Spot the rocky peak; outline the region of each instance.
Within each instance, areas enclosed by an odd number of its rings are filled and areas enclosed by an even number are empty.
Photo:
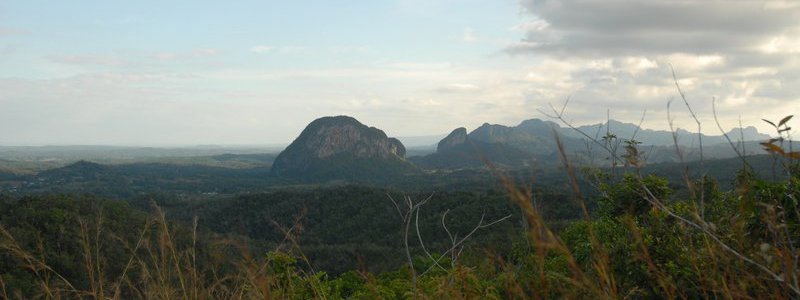
[[[545,130],[550,131],[554,128],[561,128],[558,124],[551,121],[546,121],[539,119],[533,118],[535,119],[530,119],[522,121],[516,128],[527,130],[534,130],[532,129],[541,130]]]
[[[505,139],[513,130],[513,128],[501,125],[495,124],[484,123],[483,125],[468,134],[469,138],[476,141],[489,142],[499,142]]]
[[[437,150],[438,153],[444,152],[458,145],[465,143],[467,140],[467,131],[465,127],[461,127],[454,130],[447,136],[438,143]]]
[[[394,138],[390,138],[381,130],[374,127],[369,127],[348,116],[322,117],[311,122],[291,144],[277,156],[272,168],[274,174],[304,172],[311,166],[338,156],[345,156],[349,158],[366,159],[403,160],[407,150],[400,141]]]
[[[759,132],[754,126],[750,126],[739,129],[739,128],[733,129],[727,133],[732,139],[739,139],[743,136],[745,141],[756,141],[767,140],[771,138],[768,134],[764,134]]]

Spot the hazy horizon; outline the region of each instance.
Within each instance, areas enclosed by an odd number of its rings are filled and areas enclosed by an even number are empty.
[[[608,118],[635,124],[647,110],[642,128],[668,129],[666,109],[669,100],[676,125],[690,131],[697,130],[675,88],[670,65],[703,124],[703,133],[718,134],[711,110],[711,99],[716,99],[718,115],[725,129],[755,125],[762,133],[773,134],[761,119],[776,120],[800,110],[800,21],[800,3],[791,1],[658,1],[594,0],[580,1],[512,0],[490,1],[466,0],[396,0],[376,2],[279,2],[245,1],[233,3],[205,1],[177,2],[136,1],[131,3],[99,1],[65,2],[25,1],[0,1],[0,128],[0,145],[120,145],[124,146],[279,145],[289,144],[311,120],[327,115],[349,115],[392,136],[406,137],[442,135],[457,127],[476,128],[485,122],[512,126],[531,118],[548,119],[539,112],[570,98],[565,117],[579,125],[601,123]]]
[[[137,144],[111,144],[107,143],[85,144],[56,143],[24,144],[18,144],[4,143],[0,140],[0,148],[5,147],[13,148],[36,147],[109,147],[132,148],[163,148],[167,149],[172,148],[209,148],[252,149],[258,148],[263,149],[281,150],[290,144],[299,136],[303,129],[297,130],[297,135],[290,140],[282,142],[260,143],[232,143],[228,144],[222,143],[212,144],[214,143],[198,144],[187,143]],[[389,132],[385,132],[388,137],[393,137],[398,139],[407,147],[416,148],[435,147],[438,142],[449,134],[451,131],[435,134],[408,136],[399,136],[393,135]],[[577,127],[600,125],[605,124],[605,121],[594,123],[571,123]],[[565,124],[561,123],[557,120],[550,120],[546,118],[532,118],[553,122],[563,129],[569,129]],[[715,126],[714,132],[703,131],[704,135],[709,136],[723,136]],[[689,128],[676,127],[675,130],[688,132],[690,134],[695,134],[698,132]],[[506,124],[492,124],[514,127],[530,118],[516,123]],[[641,126],[641,130],[656,130],[663,131],[665,130]],[[637,123],[628,122],[612,119],[610,121],[618,121],[626,124],[637,125]],[[771,131],[758,131],[762,134],[774,135]],[[468,133],[479,127],[473,128],[466,128]],[[740,128],[735,127],[726,132],[736,131]],[[379,128],[380,127],[370,124],[364,124],[367,126]],[[738,140],[738,136],[733,136],[733,140]],[[755,127],[745,125],[741,128]]]

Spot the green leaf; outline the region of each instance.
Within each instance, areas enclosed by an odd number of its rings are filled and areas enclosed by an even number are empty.
[[[779,126],[777,126],[772,122],[768,120],[764,119],[761,119],[764,121],[768,123],[774,127],[778,128],[777,127]]]

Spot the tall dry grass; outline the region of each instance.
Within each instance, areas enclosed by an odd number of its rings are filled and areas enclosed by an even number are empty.
[[[244,241],[226,238],[217,238],[211,245],[198,246],[199,235],[197,218],[188,230],[168,221],[162,210],[155,206],[155,211],[141,228],[129,228],[138,231],[136,240],[130,241],[123,238],[116,232],[107,231],[104,225],[106,221],[100,212],[95,220],[79,220],[79,242],[81,249],[82,266],[86,278],[67,278],[50,266],[43,258],[43,244],[35,249],[26,249],[7,229],[0,225],[0,252],[19,261],[19,265],[34,274],[37,286],[34,294],[24,294],[5,284],[0,275],[0,296],[4,299],[25,299],[29,297],[49,299],[279,299],[294,298],[298,295],[320,298],[326,297],[311,280],[302,280],[313,277],[305,271],[291,267],[292,257],[284,252],[276,251],[265,256],[252,254]],[[105,256],[103,239],[113,240],[111,247],[121,247],[127,255],[123,269],[114,274],[110,274],[106,263],[113,258]],[[78,287],[73,281],[89,282],[85,288]]]

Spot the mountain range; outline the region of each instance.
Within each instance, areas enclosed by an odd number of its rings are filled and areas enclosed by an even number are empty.
[[[633,124],[611,120],[604,124],[580,126],[575,129],[562,127],[553,122],[536,119],[525,120],[516,126],[509,126],[485,123],[470,132],[464,127],[457,128],[438,142],[435,153],[407,158],[405,146],[398,139],[389,137],[380,129],[367,126],[349,116],[336,116],[317,119],[310,123],[301,133],[275,160],[272,167],[272,174],[281,177],[327,179],[370,178],[412,173],[427,170],[473,168],[485,167],[489,163],[498,167],[509,168],[556,165],[560,163],[556,134],[565,152],[571,159],[582,162],[590,161],[601,164],[611,155],[605,148],[616,150],[618,156],[625,154],[625,141],[636,140],[644,160],[650,163],[678,161],[673,132],[645,129]],[[703,135],[703,147],[705,158],[728,158],[736,155],[724,136]],[[699,159],[698,135],[684,130],[677,130],[676,140],[685,160]],[[771,138],[752,127],[727,132],[731,139],[738,141],[743,137],[746,142],[740,144],[749,148],[748,154],[755,153],[760,149],[755,143]],[[594,138],[598,142],[592,142],[586,135]]]
[[[642,142],[643,145],[666,146],[674,146],[673,133],[669,131],[645,129],[631,123],[625,123],[614,120],[610,120],[604,124],[587,125],[576,127],[580,130],[592,136],[599,135],[601,138],[606,132],[610,132],[618,136],[619,138],[632,139]],[[769,135],[760,133],[753,125],[739,129],[733,129],[726,133],[733,141],[743,140],[744,141],[761,141],[770,139]],[[683,129],[678,128],[676,131],[678,145],[691,147],[698,145],[698,137],[697,133],[692,133]],[[703,144],[708,145],[727,143],[726,138],[722,135],[710,135],[702,134]],[[559,133],[569,136],[580,138],[584,136],[574,130],[567,128],[563,128]]]

